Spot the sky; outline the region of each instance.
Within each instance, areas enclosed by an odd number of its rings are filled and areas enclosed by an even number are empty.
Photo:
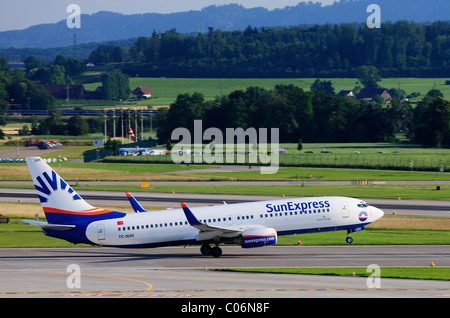
[[[19,30],[27,28],[34,25],[45,23],[54,23],[68,18],[71,13],[67,13],[67,7],[71,4],[77,4],[81,10],[81,14],[90,14],[102,11],[111,11],[125,14],[144,13],[168,13],[195,10],[199,10],[207,6],[214,5],[223,5],[233,3],[237,3],[242,5],[247,8],[260,7],[264,7],[270,10],[296,5],[307,0],[231,0],[227,1],[209,0],[125,0],[21,0],[2,0],[0,7],[0,31],[15,30]],[[324,5],[331,4],[335,0],[311,0],[309,1],[321,3]]]

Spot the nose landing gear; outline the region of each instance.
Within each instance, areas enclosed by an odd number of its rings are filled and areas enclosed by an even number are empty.
[[[353,242],[353,238],[351,237],[351,233],[352,233],[364,230],[365,228],[365,227],[361,225],[361,226],[354,227],[350,228],[347,229],[347,234],[346,241],[349,245],[350,244]]]

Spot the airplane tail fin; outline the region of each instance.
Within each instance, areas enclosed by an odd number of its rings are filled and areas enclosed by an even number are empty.
[[[26,161],[41,204],[49,224],[72,224],[76,222],[88,220],[91,221],[114,217],[109,213],[123,213],[97,208],[89,204],[76,192],[40,157],[27,157]]]

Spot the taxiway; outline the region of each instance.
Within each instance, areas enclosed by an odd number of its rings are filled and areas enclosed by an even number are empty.
[[[366,267],[372,263],[381,266],[428,266],[432,261],[438,266],[450,266],[450,246],[275,246],[258,249],[243,249],[239,247],[224,247],[224,255],[218,259],[199,255],[198,247],[171,247],[140,250],[136,249],[117,249],[101,247],[89,248],[50,248],[0,249],[0,297],[86,297],[94,295],[98,297],[187,297],[191,298],[204,297],[259,298],[297,297],[450,297],[450,281],[392,279],[382,278],[380,288],[368,288],[367,278],[348,276],[343,277],[304,275],[241,273],[214,271],[218,268],[249,267]],[[80,268],[80,288],[69,288],[68,281],[72,273],[68,268],[74,264]]]

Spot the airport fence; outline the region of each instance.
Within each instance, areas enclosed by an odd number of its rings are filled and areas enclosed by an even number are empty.
[[[399,170],[428,171],[450,171],[450,161],[445,161],[438,158],[421,158],[411,161],[411,157],[384,154],[370,155],[348,154],[329,154],[279,154],[279,166],[285,166],[341,168],[364,169]],[[200,155],[193,155],[185,156],[182,164],[227,164],[250,165],[265,165],[258,159],[255,163],[248,154],[239,156],[235,154],[233,160],[228,159],[224,156],[220,161],[216,156],[216,162],[211,162],[211,158]],[[105,162],[126,163],[159,163],[172,164],[174,163],[170,155],[156,155],[154,156],[108,156],[101,161]]]

